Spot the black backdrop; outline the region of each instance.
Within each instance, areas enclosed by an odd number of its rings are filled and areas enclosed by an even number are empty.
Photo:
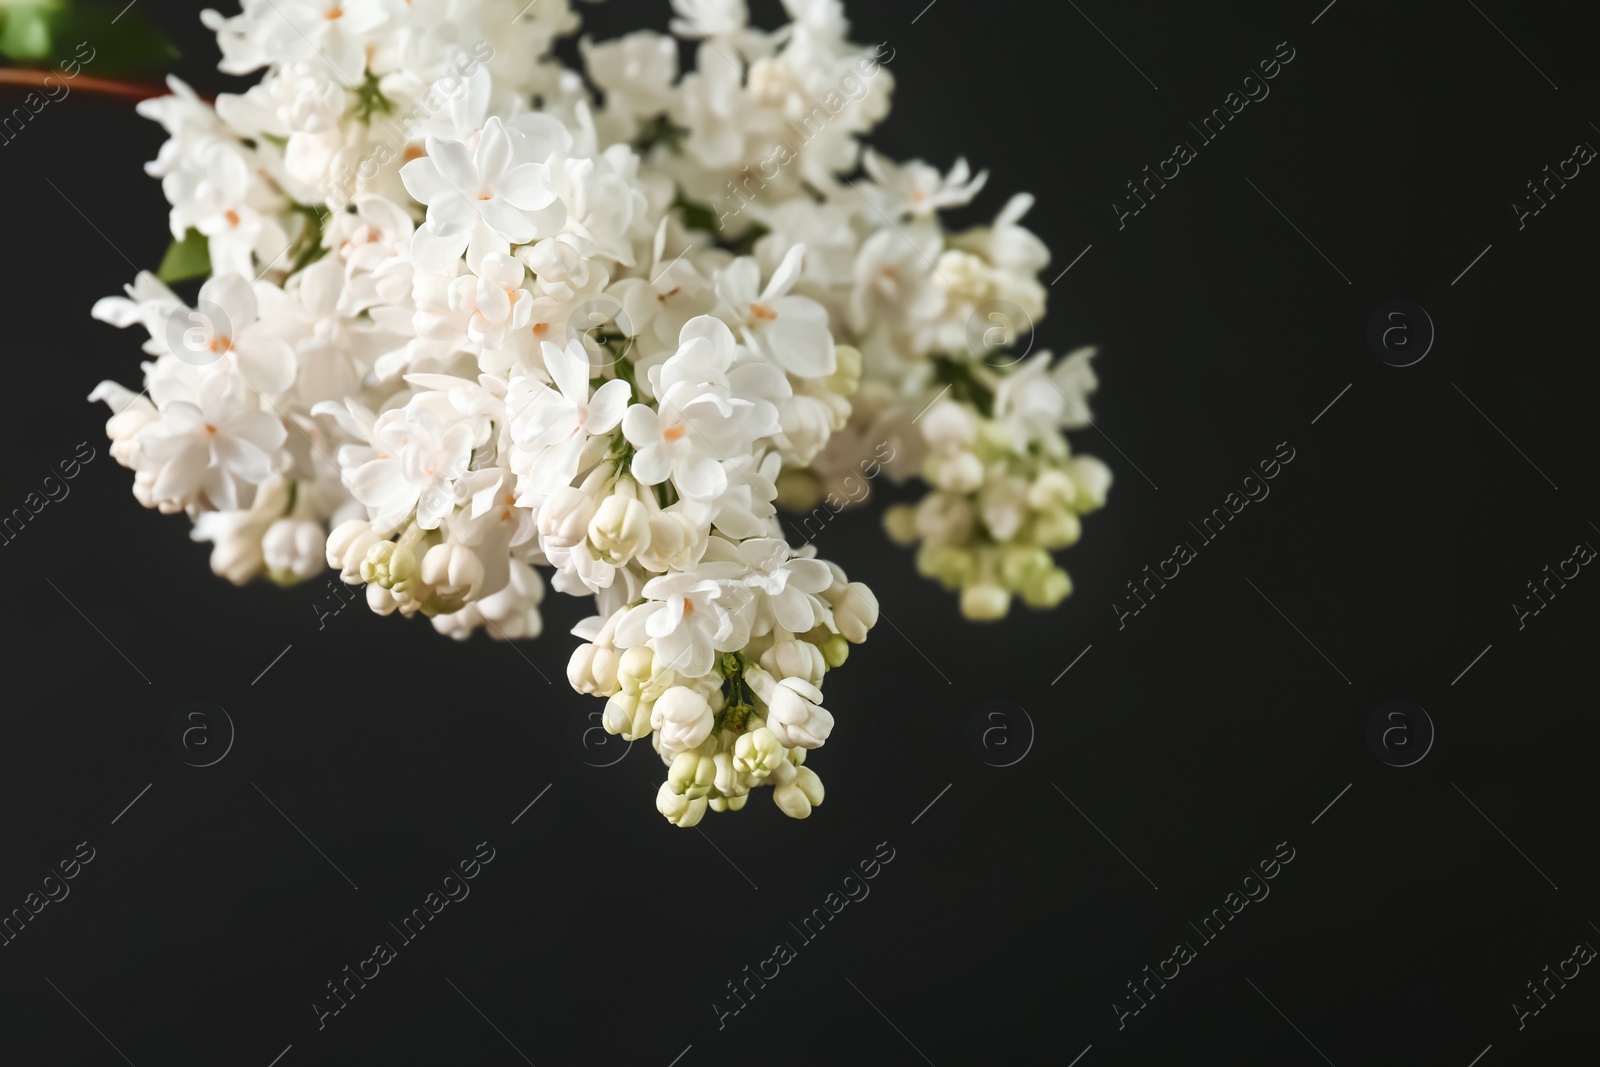
[[[888,154],[991,168],[974,220],[1025,188],[1040,198],[1028,221],[1056,254],[1041,346],[1100,345],[1097,427],[1075,438],[1116,472],[1111,501],[1065,558],[1077,589],[1060,610],[974,627],[878,531],[882,499],[827,526],[818,547],[878,590],[887,620],[828,684],[837,742],[815,755],[829,798],[806,823],[787,821],[766,800],[680,832],[651,808],[661,769],[646,746],[613,764],[578,741],[593,703],[562,683],[576,602],[551,604],[542,641],[449,643],[423,624],[348,610],[317,625],[319,586],[234,588],[211,575],[184,522],[139,509],[84,396],[101,377],[137,380],[137,339],[88,319],[90,304],[157,262],[166,243],[164,201],[141,169],[161,131],[84,92],[52,105],[0,152],[8,240],[3,505],[9,512],[85,440],[96,458],[0,552],[7,602],[6,739],[0,747],[0,909],[20,907],[84,841],[94,857],[0,953],[0,1048],[8,1062],[73,1064],[550,1063],[1445,1063],[1592,1063],[1600,980],[1579,963],[1596,943],[1594,616],[1600,581],[1584,567],[1534,616],[1527,585],[1599,539],[1591,369],[1599,181],[1586,166],[1520,227],[1512,201],[1600,132],[1584,5],[1299,3],[1033,4],[854,4],[855,37],[892,45],[897,108],[875,142]],[[1396,299],[1423,308],[1437,335],[1421,363],[1389,366],[1366,339],[1373,312]],[[187,766],[168,741],[169,721],[195,699],[224,708],[237,733],[220,763]],[[1212,144],[1190,130],[1283,41],[1294,57]],[[206,92],[225,86],[194,9],[171,3],[159,16],[185,48],[176,70]],[[392,929],[483,842],[495,857],[412,943]],[[1281,446],[1295,457],[1212,543],[1191,530]],[[398,956],[320,1028],[312,1003],[383,940]],[[813,941],[794,929],[876,853],[893,857]],[[1134,216],[1111,206],[1182,139],[1197,155]],[[667,19],[664,3],[584,5],[602,36]],[[1128,586],[1181,542],[1196,554],[1135,616]],[[796,954],[738,1015],[727,985],[763,968],[781,941]],[[1429,327],[1413,306],[1389,341],[1425,345]],[[1210,941],[1201,920],[1232,905],[1239,913]]]

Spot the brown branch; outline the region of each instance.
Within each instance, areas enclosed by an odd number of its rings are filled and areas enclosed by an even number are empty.
[[[168,95],[169,91],[165,86],[126,82],[80,74],[75,77],[59,72],[0,67],[0,85],[15,85],[43,89],[47,78],[54,77],[72,89],[140,100]]]

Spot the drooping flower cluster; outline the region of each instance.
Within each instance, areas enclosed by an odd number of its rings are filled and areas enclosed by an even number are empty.
[[[595,598],[567,672],[575,690],[605,699],[605,729],[630,740],[648,737],[668,768],[656,805],[677,826],[742,805],[762,785],[786,814],[803,819],[824,795],[806,758],[834,729],[820,686],[879,618],[873,593],[783,535],[776,500],[814,502],[838,476],[891,443],[890,476],[926,475],[936,488],[914,516],[923,569],[961,587],[966,614],[992,618],[999,595],[1051,606],[1068,591],[1047,553],[1077,538],[1076,513],[1101,503],[1110,476],[1092,459],[1071,457],[1059,432],[1076,425],[1093,379],[1081,357],[1050,371],[1046,355],[1003,374],[968,340],[969,322],[985,302],[1008,301],[1032,320],[1043,314],[1045,248],[1017,223],[1031,199],[1015,197],[991,227],[948,235],[937,213],[970,202],[986,176],[886,162],[859,143],[888,110],[890,49],[852,44],[837,0],[784,0],[792,22],[773,32],[751,27],[742,0],[677,0],[672,34],[699,43],[686,71],[673,37],[646,31],[580,46],[588,81],[552,57],[553,41],[579,28],[568,0],[245,0],[238,16],[205,12],[231,75],[265,71],[254,88],[207,103],[174,78],[171,95],[140,105],[170,136],[148,171],[164,183],[176,253],[202,257],[208,280],[188,299],[148,272],[94,308],[98,319],[146,330],[143,391],[105,381],[90,396],[112,407],[107,433],[142,505],[189,515],[220,576],[301,582],[331,565],[380,614],[422,615],[449,636],[536,637],[546,568],[556,591]]]

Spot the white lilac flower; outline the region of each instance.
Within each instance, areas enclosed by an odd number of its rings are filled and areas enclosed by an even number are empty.
[[[232,365],[253,388],[265,395],[274,396],[288,390],[295,377],[295,356],[288,344],[271,333],[269,325],[258,320],[258,302],[248,279],[237,274],[219,274],[201,286],[197,309],[172,308],[164,325],[164,341],[171,352],[186,363],[200,367],[222,360]]]
[[[371,443],[377,454],[350,473],[351,490],[356,499],[367,505],[376,524],[393,524],[415,509],[418,526],[434,530],[454,505],[453,484],[466,473],[474,442],[474,429],[467,421],[442,422],[433,410],[406,408],[383,413],[374,425]]]
[[[800,276],[805,253],[803,244],[790,249],[763,289],[759,288],[759,266],[754,258],[741,257],[728,266],[716,279],[717,294],[728,306],[733,321],[738,323],[746,344],[765,355],[787,372],[803,378],[826,377],[836,370],[835,344],[829,327],[827,310],[807,297],[787,295]]]
[[[714,667],[716,653],[742,649],[749,640],[752,620],[751,594],[739,580],[743,568],[733,563],[705,563],[691,571],[659,576],[646,583],[642,591],[647,602],[631,610],[617,625],[616,641],[627,648],[650,640],[662,665],[689,678],[706,674]]]
[[[229,141],[211,140],[196,148],[193,159],[163,177],[163,189],[173,206],[169,222],[175,238],[180,238],[192,227],[207,238],[210,262],[215,270],[255,276],[254,258],[268,266],[290,249],[290,242],[280,217],[285,205],[259,173],[256,161],[242,147]]]
[[[994,418],[1020,452],[1033,442],[1058,440],[1061,428],[1080,429],[1091,424],[1087,396],[1096,389],[1098,382],[1090,365],[1095,349],[1087,348],[1076,351],[1053,366],[1050,352],[1040,352],[1025,360],[1003,379],[995,393]]]
[[[527,243],[561,223],[549,209],[558,202],[550,186],[549,168],[542,163],[515,161],[522,134],[507,130],[497,116],[487,122],[472,153],[462,142],[428,137],[426,155],[407,164],[400,172],[408,193],[427,207],[427,225],[413,237],[413,254],[430,262],[447,262],[460,256],[474,242],[483,252],[508,251],[509,245]]]
[[[226,368],[202,370],[192,391],[175,386],[156,399],[162,417],[141,431],[136,442],[139,454],[157,473],[151,490],[153,499],[228,511],[247,503],[253,487],[267,480],[275,471],[278,453],[288,434],[280,419],[260,407],[259,399],[242,376]]]
[[[92,308],[96,320],[144,329],[142,383],[101,382],[113,459],[130,470],[138,503],[190,517],[217,573],[236,583],[313,581],[325,563],[379,615],[425,616],[448,637],[535,638],[546,588],[593,600],[566,669],[573,690],[603,702],[602,726],[625,740],[648,740],[667,768],[656,807],[678,827],[742,807],[761,788],[788,817],[808,818],[825,794],[805,755],[828,739],[851,693],[821,688],[879,621],[877,597],[785,534],[809,537],[881,475],[930,483],[921,503],[891,507],[885,525],[974,620],[1056,605],[1073,587],[1051,554],[1083,536],[1083,516],[1105,504],[1112,471],[1062,436],[1090,424],[1091,354],[970,352],[969,321],[991,300],[1012,303],[1035,330],[1045,311],[1049,249],[1021,223],[1034,198],[1015,194],[989,224],[952,232],[944,213],[971,203],[987,175],[888,160],[865,145],[890,105],[889,47],[852,43],[843,0],[784,0],[787,24],[755,29],[745,0],[674,0],[668,34],[640,28],[556,54],[558,39],[583,33],[575,0],[241,0],[239,14],[201,13],[219,43],[221,72],[255,81],[210,103],[173,77],[169,95],[137,105],[166,135],[146,173],[160,180],[175,241],[203,241],[210,265],[192,308],[149,271]]]
[[[527,450],[544,450],[534,464],[535,480],[550,484],[567,484],[577,474],[581,457],[591,438],[609,435],[623,420],[631,390],[627,382],[613,378],[591,392],[589,359],[583,345],[576,338],[563,347],[547,342],[542,345],[543,361],[554,382],[554,389],[535,390],[522,411],[512,412],[512,433],[518,444]]]
[[[941,175],[938,170],[920,161],[898,166],[870,149],[863,156],[863,166],[872,180],[865,193],[878,209],[893,217],[909,216],[927,218],[944,209],[963,206],[971,201],[987,182],[987,171],[972,177],[965,158],[957,159],[948,176]]]
[[[734,413],[734,403],[713,393],[697,393],[695,386],[682,382],[660,398],[657,410],[642,404],[632,405],[623,416],[622,431],[636,451],[629,470],[643,485],[654,486],[671,478],[679,492],[686,497],[703,501],[717,496],[727,484],[726,475],[716,460],[721,450],[693,420],[697,413],[705,423],[720,427]]]
[[[713,541],[713,545],[727,545],[726,553],[748,569],[742,580],[755,596],[755,614],[751,632],[757,636],[771,632],[775,626],[793,632],[806,632],[818,623],[822,608],[818,595],[829,589],[834,580],[827,564],[817,559],[796,556],[786,541],[776,538],[752,538],[733,545],[719,538]]]
[[[496,349],[502,344],[508,332],[521,329],[527,325],[531,316],[533,294],[522,286],[525,273],[522,264],[504,252],[490,252],[481,260],[474,275],[462,275],[452,280],[449,290],[449,305],[452,311],[468,317],[466,335],[473,343]]]

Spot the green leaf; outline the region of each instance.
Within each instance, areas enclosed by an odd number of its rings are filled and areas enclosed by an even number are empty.
[[[49,19],[53,12],[52,4],[14,4],[7,7],[0,15],[3,28],[0,32],[0,53],[15,61],[25,62],[49,58],[51,40]]]
[[[69,4],[53,0],[6,0],[0,4],[0,53],[20,64],[59,70],[70,80],[86,69],[97,77],[155,77],[170,66],[178,51],[140,6],[129,7],[120,0],[74,0]]]
[[[198,231],[190,228],[181,241],[173,241],[166,252],[157,272],[158,279],[168,284],[208,275],[211,271],[207,238]]]

